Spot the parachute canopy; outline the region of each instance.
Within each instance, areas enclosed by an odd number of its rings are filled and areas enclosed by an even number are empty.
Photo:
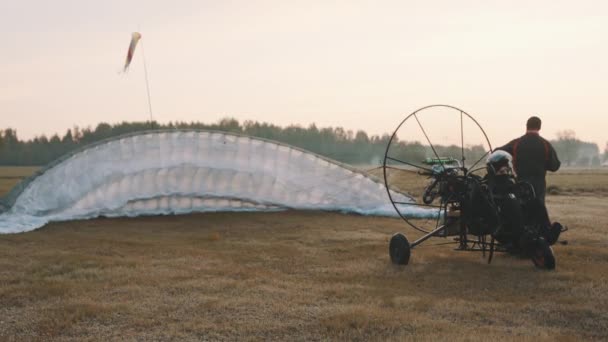
[[[166,131],[153,131],[124,136],[98,143],[75,152],[57,161],[13,190],[4,201],[10,209],[0,216],[0,234],[28,231],[40,227],[48,222],[91,218],[101,216],[110,217],[185,213],[213,211],[242,211],[295,209],[333,210],[363,214],[395,215],[383,183],[345,165],[297,148],[266,140],[223,132],[170,130]],[[426,210],[411,205],[410,214],[414,216],[430,216]],[[413,202],[409,196],[399,193],[392,194],[402,202]]]

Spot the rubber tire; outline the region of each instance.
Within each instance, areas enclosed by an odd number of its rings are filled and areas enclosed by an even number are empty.
[[[532,261],[536,267],[549,270],[554,270],[556,266],[556,260],[552,249],[548,242],[544,238],[540,238],[537,242],[534,250],[531,257]]]
[[[391,260],[393,264],[403,265],[407,265],[409,261],[410,257],[411,250],[409,242],[405,236],[401,233],[397,233],[391,237],[389,248],[389,253]]]

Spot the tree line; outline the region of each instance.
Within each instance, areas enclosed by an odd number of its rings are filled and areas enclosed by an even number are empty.
[[[33,166],[44,165],[69,152],[95,142],[124,134],[153,129],[196,129],[217,130],[238,133],[278,141],[310,151],[351,165],[377,165],[382,162],[387,144],[390,138],[388,134],[370,136],[362,130],[355,132],[339,127],[318,128],[314,123],[306,127],[295,125],[283,127],[267,123],[248,121],[241,123],[235,119],[226,118],[212,124],[206,124],[198,122],[181,122],[162,124],[155,122],[124,122],[116,124],[100,123],[94,129],[89,127],[68,129],[63,136],[55,134],[49,138],[43,135],[24,141],[18,138],[16,130],[9,128],[0,131],[0,165],[9,166]],[[577,139],[573,131],[565,131],[558,133],[558,139],[552,142],[560,158],[565,165],[574,166],[598,166],[603,162],[608,160],[608,143],[602,156],[597,145]],[[399,160],[412,161],[420,161],[434,154],[429,146],[415,141],[395,141],[391,148],[390,155]],[[463,152],[461,146],[439,146],[433,146],[440,156],[452,156],[460,158]],[[482,145],[464,147],[464,153],[468,161],[480,159],[486,153]]]

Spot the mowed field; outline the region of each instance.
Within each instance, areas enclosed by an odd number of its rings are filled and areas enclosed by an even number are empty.
[[[413,250],[409,266],[392,266],[388,256],[388,241],[393,232],[402,231],[412,240],[417,236],[399,219],[320,212],[228,213],[95,220],[54,223],[33,232],[0,236],[0,340],[16,341],[47,340],[340,340],[381,341],[490,340],[569,341],[608,340],[608,171],[588,171],[567,170],[548,177],[553,190],[547,201],[551,217],[571,227],[562,237],[569,243],[554,246],[558,268],[552,272],[535,269],[530,261],[498,253],[489,266],[480,253],[455,252],[452,245],[433,245],[450,240],[435,239]],[[36,168],[0,168],[0,193],[5,193],[22,177],[34,172]],[[397,182],[419,187],[419,183],[395,176]]]

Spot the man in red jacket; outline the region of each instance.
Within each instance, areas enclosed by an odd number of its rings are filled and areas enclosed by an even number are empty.
[[[547,170],[554,172],[558,170],[561,164],[553,147],[550,143],[539,135],[539,131],[541,127],[541,122],[540,118],[533,116],[528,119],[526,126],[527,130],[525,135],[511,141],[507,144],[496,149],[505,151],[511,154],[513,158],[513,164],[518,180],[530,183],[534,188],[536,196],[544,205],[545,200],[546,184],[545,178]]]

